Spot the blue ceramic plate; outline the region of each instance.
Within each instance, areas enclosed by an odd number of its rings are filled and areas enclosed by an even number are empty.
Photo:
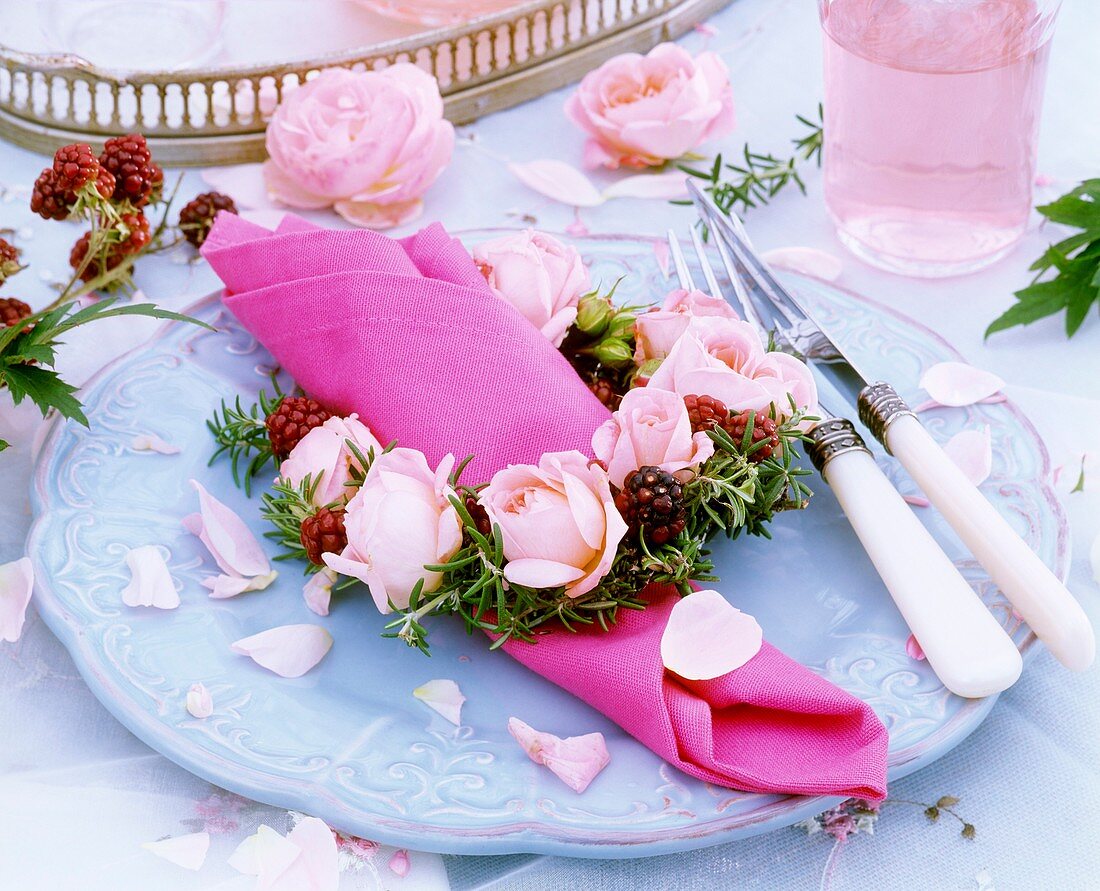
[[[92,429],[61,422],[52,430],[36,469],[35,524],[29,546],[39,583],[36,602],[47,623],[64,642],[93,692],[133,733],[166,756],[213,783],[259,801],[313,813],[343,831],[414,849],[471,854],[539,852],[595,857],[651,855],[709,845],[788,825],[832,805],[831,799],[748,794],[701,783],[674,770],[595,711],[465,633],[458,621],[436,620],[430,658],[379,636],[385,621],[361,591],[336,596],[330,617],[319,619],[303,603],[299,567],[287,563],[271,589],[226,600],[211,600],[200,583],[213,564],[179,522],[197,506],[188,479],[197,478],[262,532],[257,502],[235,489],[225,461],[206,467],[212,441],[203,424],[222,399],[251,398],[270,373],[272,359],[211,296],[190,311],[219,328],[217,334],[171,323],[154,340],[107,368],[84,390]],[[771,541],[722,542],[715,551],[723,589],[739,607],[757,616],[772,644],[871,704],[891,731],[891,777],[898,778],[941,756],[975,729],[994,704],[949,695],[925,664],[906,655],[907,629],[823,482],[809,510],[780,516]],[[986,423],[993,432],[993,473],[982,489],[1048,564],[1063,575],[1067,565],[1067,525],[1049,484],[1048,456],[1030,423],[1008,402],[929,412],[923,417],[938,440]],[[818,309],[863,366],[895,383],[908,400],[922,401],[916,384],[924,367],[958,355],[935,334],[885,308],[813,280],[791,277],[790,282]],[[527,759],[505,729],[510,715],[562,736],[602,730],[612,754],[611,763],[582,796]],[[276,625],[321,621],[332,631],[336,644],[319,666],[300,679],[281,679],[229,650],[230,642]],[[647,301],[669,289],[649,239],[592,237],[577,242],[598,279],[608,282],[625,273],[619,292],[626,300]],[[162,545],[183,601],[175,611],[130,609],[120,603],[128,547]],[[1035,641],[934,511],[919,511],[1025,652]],[[453,678],[469,698],[457,729],[412,697],[412,689],[433,678]],[[201,680],[214,696],[215,714],[196,720],[184,708],[187,687]],[[133,451],[131,441],[150,432],[183,449],[173,456]],[[915,491],[896,463],[882,457],[883,466],[904,492]]]

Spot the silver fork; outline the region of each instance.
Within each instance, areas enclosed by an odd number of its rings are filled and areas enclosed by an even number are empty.
[[[947,688],[958,695],[973,698],[995,694],[1012,685],[1023,670],[1019,651],[954,565],[884,475],[851,422],[820,407],[825,418],[810,430],[808,452],[816,468],[833,490],[843,510],[934,671]],[[746,320],[767,340],[768,332],[720,238],[715,245],[730,282],[730,288]],[[690,232],[701,272],[710,294],[730,299],[721,288],[696,230]],[[668,231],[670,252],[681,287],[695,289],[695,282],[675,232]]]

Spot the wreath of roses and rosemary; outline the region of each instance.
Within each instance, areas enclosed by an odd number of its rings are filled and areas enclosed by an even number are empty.
[[[714,536],[769,535],[768,524],[779,511],[805,507],[810,495],[797,446],[813,417],[812,383],[799,360],[768,350],[722,301],[699,292],[675,291],[658,307],[615,306],[610,292],[589,290],[566,307],[565,320],[534,319],[613,415],[593,434],[593,461],[578,452],[547,453],[537,465],[511,465],[484,482],[463,478],[472,455],[459,463],[449,455],[434,469],[420,451],[378,441],[358,416],[340,417],[302,393],[284,393],[276,383],[253,404],[223,403],[208,425],[216,444],[211,462],[227,456],[236,484],[250,491],[251,479],[272,463],[279,471],[260,508],[283,559],[303,562],[311,585],[338,591],[363,581],[381,612],[394,614],[385,634],[428,652],[426,618],[440,613],[461,616],[468,631],[487,631],[493,649],[510,640],[534,641],[545,625],[612,627],[621,609],[644,609],[639,593],[649,584],[667,584],[688,595],[692,583],[716,581],[707,545]],[[713,394],[688,392],[693,362],[707,363],[724,375],[724,390],[760,401],[761,393],[775,396],[766,410],[731,409]],[[542,267],[563,259],[580,263],[567,247],[538,232]],[[522,297],[501,289],[475,248],[475,258],[494,290],[523,310]],[[550,556],[539,542],[550,538],[561,545]]]

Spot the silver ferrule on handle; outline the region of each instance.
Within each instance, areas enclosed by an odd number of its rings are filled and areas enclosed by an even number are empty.
[[[813,427],[807,435],[809,442],[806,450],[813,464],[819,473],[824,473],[824,469],[831,460],[841,454],[853,451],[861,451],[871,454],[864,441],[851,422],[844,418],[834,417],[825,420]]]
[[[870,430],[875,439],[881,443],[891,455],[885,431],[897,419],[907,416],[915,417],[914,412],[890,384],[881,381],[867,385],[859,394],[857,402],[859,420]]]

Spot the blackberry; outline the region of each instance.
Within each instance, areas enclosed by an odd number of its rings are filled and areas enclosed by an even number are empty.
[[[749,444],[749,448],[758,443],[763,444],[747,455],[749,460],[758,463],[770,458],[780,446],[780,439],[778,435],[776,422],[771,418],[751,410],[746,410],[729,416],[722,426],[738,448],[744,450],[742,445],[751,419],[753,427]]]
[[[0,237],[0,285],[8,278],[15,275],[23,268],[20,263],[20,251],[6,240]]]
[[[158,180],[163,183],[163,172],[153,162],[145,137],[140,134],[129,134],[107,140],[99,159],[101,166],[115,176],[116,183],[113,196],[116,201],[128,200],[136,207],[141,207],[149,202]]]
[[[684,400],[688,413],[693,434],[712,429],[716,426],[720,426],[727,420],[729,413],[724,403],[713,397],[705,395],[686,395]]]
[[[465,500],[465,506],[475,523],[478,532],[484,536],[488,536],[492,530],[492,522],[486,510],[477,500],[474,496],[467,496]]]
[[[589,384],[589,388],[602,404],[612,411],[616,410],[621,402],[622,398],[616,391],[612,382],[606,378],[597,378]]]
[[[686,527],[686,515],[681,484],[675,476],[655,466],[643,466],[625,478],[623,488],[616,494],[615,505],[629,526],[628,534],[633,536],[642,531],[647,541],[662,545],[679,535]]]
[[[75,193],[88,184],[97,182],[101,170],[101,166],[91,147],[83,142],[60,147],[55,154],[52,168],[54,172],[57,187],[64,191]]]
[[[0,302],[0,328],[13,327],[32,314],[31,306],[14,297],[1,297]]]
[[[34,184],[29,208],[35,213],[47,220],[67,220],[75,200],[75,195],[62,189],[57,182],[57,176],[53,168],[45,168]]]
[[[344,510],[322,507],[314,514],[303,519],[301,523],[300,541],[311,563],[322,566],[324,562],[322,557],[323,553],[340,553],[347,544],[347,536],[344,521]]]
[[[316,401],[304,396],[287,396],[282,399],[277,407],[266,417],[265,422],[274,456],[279,460],[285,459],[302,438],[311,430],[320,426],[332,416],[330,412]]]
[[[210,231],[217,212],[224,210],[236,214],[237,210],[235,203],[229,196],[216,192],[208,192],[199,195],[181,210],[179,218],[179,227],[187,240],[196,248],[201,247]]]

